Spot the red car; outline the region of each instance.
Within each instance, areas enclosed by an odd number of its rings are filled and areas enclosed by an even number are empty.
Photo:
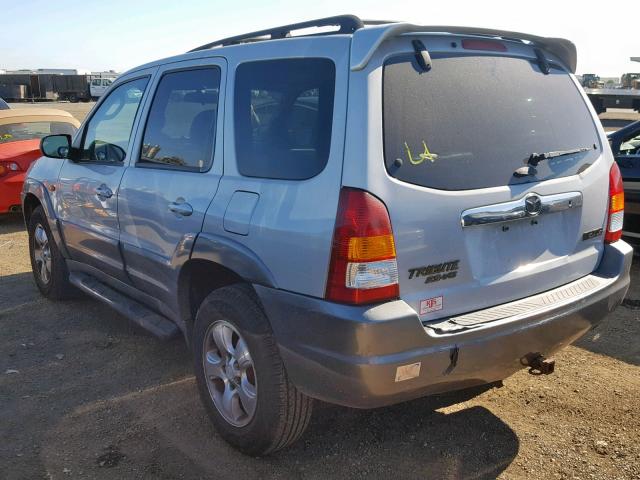
[[[26,172],[30,165],[40,157],[40,139],[45,136],[55,134],[66,134],[73,135],[81,124],[72,115],[62,110],[38,108],[15,109],[0,110],[0,214],[20,211],[21,200],[20,196]]]

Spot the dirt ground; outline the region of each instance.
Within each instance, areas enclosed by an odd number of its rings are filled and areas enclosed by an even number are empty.
[[[282,478],[315,478],[525,479],[640,479],[640,311],[634,301],[619,309],[586,337],[558,355],[555,375],[534,377],[523,371],[506,380],[502,388],[489,390],[470,400],[461,394],[425,399],[368,412],[319,404],[304,438],[287,450],[261,460],[246,457],[227,446],[215,433],[197,396],[188,350],[180,340],[163,343],[141,331],[107,307],[88,298],[56,303],[41,298],[31,277],[26,234],[19,216],[0,217],[0,479],[74,478],[117,479]],[[640,300],[640,261],[634,265],[629,300]],[[88,104],[67,105],[88,108]]]

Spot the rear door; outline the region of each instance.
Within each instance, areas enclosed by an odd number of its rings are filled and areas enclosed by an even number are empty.
[[[146,88],[152,73],[150,69],[122,82],[100,103],[84,126],[77,139],[78,143],[74,158],[65,160],[59,175],[59,181],[56,193],[58,197],[58,215],[61,222],[64,238],[72,259],[92,266],[115,278],[126,281],[122,258],[119,247],[119,228],[117,210],[117,200],[120,183],[132,151],[130,139],[134,130]]]
[[[589,105],[574,79],[548,54],[550,69],[547,74],[532,48],[521,43],[422,35],[421,39],[432,56],[432,68],[426,72],[418,63],[409,37],[392,42],[379,55],[379,63],[368,72],[369,111],[380,108],[380,122],[368,123],[368,180],[364,187],[380,197],[387,206],[395,236],[401,297],[416,309],[424,321],[504,303],[562,285],[594,271],[603,249],[603,229],[607,205],[608,175],[611,159],[604,157],[602,131],[596,127]],[[526,166],[531,154],[577,149],[582,151],[541,161],[534,169]],[[526,175],[515,175],[515,171],[526,167]],[[345,182],[349,181],[351,170],[346,171]]]
[[[160,299],[173,298],[169,293],[174,293],[177,273],[175,259],[190,252],[191,242],[201,230],[206,210],[216,193],[222,172],[222,129],[223,108],[219,103],[224,89],[225,61],[219,57],[173,63],[160,68],[154,87],[152,99],[145,113],[140,135],[135,144],[131,166],[124,175],[118,201],[122,247],[127,273],[136,287]]]
[[[624,221],[623,234],[628,237],[632,237],[636,242],[640,237],[640,122],[636,122],[635,127],[630,127],[628,132],[626,128],[620,132],[616,132],[615,139],[612,144],[616,161],[620,169],[624,181],[625,199],[625,216]]]

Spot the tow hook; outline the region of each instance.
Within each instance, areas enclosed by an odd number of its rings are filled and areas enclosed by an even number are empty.
[[[555,360],[546,358],[540,352],[528,354],[520,360],[522,364],[529,367],[528,374],[537,375],[544,375],[553,374],[555,367]]]

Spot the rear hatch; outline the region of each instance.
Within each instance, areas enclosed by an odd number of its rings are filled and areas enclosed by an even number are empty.
[[[607,208],[609,161],[604,157],[601,136],[584,96],[572,76],[552,57],[520,44],[516,50],[508,41],[480,40],[468,41],[457,39],[445,43],[451,47],[430,50],[432,65],[428,71],[418,61],[414,51],[387,55],[383,63],[382,80],[383,131],[386,184],[378,193],[388,208],[395,237],[401,298],[415,308],[424,322],[516,300],[560,286],[593,272],[603,251],[603,233]],[[526,166],[531,155],[581,149],[581,151],[540,160],[533,170]],[[424,45],[444,44],[424,36]],[[517,169],[528,175],[513,175]],[[404,40],[411,49],[411,38]]]

